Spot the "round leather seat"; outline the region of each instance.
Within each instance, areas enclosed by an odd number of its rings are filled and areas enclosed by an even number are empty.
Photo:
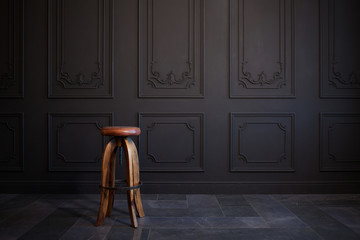
[[[103,127],[101,130],[101,134],[105,136],[116,136],[123,137],[132,136],[136,136],[140,135],[141,131],[140,128],[136,127],[126,126],[113,126],[109,127]]]

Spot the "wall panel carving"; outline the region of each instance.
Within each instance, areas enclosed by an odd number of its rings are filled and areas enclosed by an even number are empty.
[[[0,171],[22,171],[24,167],[23,152],[23,113],[0,113]]]
[[[139,0],[139,33],[140,37],[139,48],[139,97],[204,97],[204,59],[203,55],[204,43],[203,35],[204,23],[203,16],[204,8],[204,4],[203,0]]]
[[[113,0],[81,0],[77,1],[63,0],[49,0],[48,5],[49,23],[48,21],[49,67],[49,97],[62,98],[108,98],[113,96],[113,24]]]
[[[48,117],[49,133],[48,131],[49,153],[49,171],[101,171],[101,161],[103,149],[106,143],[106,138],[101,135],[100,131],[103,126],[111,126],[113,123],[113,113],[49,113]]]
[[[320,143],[320,147],[321,151],[320,156],[320,171],[360,171],[360,150],[359,146],[360,142],[360,113],[320,113],[320,126],[321,130]]]
[[[294,171],[294,147],[295,115],[292,113],[231,113],[231,159],[230,161],[231,171],[262,171],[266,172],[279,171]]]
[[[24,97],[23,84],[23,43],[24,39],[23,22],[24,15],[23,0],[5,0],[0,2],[0,31],[3,35],[0,39],[0,53],[1,51],[0,60],[0,98]]]
[[[294,54],[293,43],[294,39],[293,34],[293,0],[230,0],[230,92],[230,97],[235,98],[286,98],[295,97],[295,89],[293,60]]]
[[[360,22],[360,17],[358,13],[358,1],[354,0],[320,0],[320,19],[321,63],[321,97],[328,98],[360,98],[360,48],[359,44],[360,40],[360,31],[358,27],[353,27]]]
[[[204,159],[203,161],[204,139],[204,113],[139,113],[139,121],[142,132],[140,139],[139,149],[141,166],[141,171],[203,171]]]

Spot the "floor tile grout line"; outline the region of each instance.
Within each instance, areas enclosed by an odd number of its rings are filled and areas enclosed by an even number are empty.
[[[147,240],[150,240],[150,236],[152,228],[150,226],[147,238]]]
[[[216,200],[218,204],[220,209],[223,216],[224,217],[226,217],[226,215],[225,215],[220,203],[218,200],[218,197],[215,195],[214,195]]]
[[[270,194],[269,197],[273,200],[279,204],[287,210],[297,218],[295,219],[297,219],[306,226],[310,227],[311,229],[311,226],[310,226],[301,219],[293,212],[289,209],[280,201],[274,198],[273,195]]]
[[[327,216],[331,218],[337,222],[339,224],[343,226],[354,233],[354,234],[359,235],[354,231],[352,230],[354,229],[352,229],[345,224],[341,222],[334,217],[327,213],[319,206],[314,205],[316,206],[315,207],[325,214]]]
[[[268,222],[264,217],[253,205],[250,201],[249,202],[247,198],[246,200],[246,195],[242,195],[246,201],[258,215],[258,216],[262,218],[262,219],[268,226],[268,228],[271,228],[269,224],[268,223]]]
[[[310,202],[314,205],[310,205],[315,208],[316,208],[327,216],[335,221],[339,224],[343,226],[352,232],[357,235],[352,229],[336,219],[322,210],[320,206],[313,204],[313,203],[310,199]],[[299,216],[284,205],[284,207],[285,207],[295,215],[298,219],[309,227],[312,231],[316,233],[316,235],[320,237],[322,239],[326,239],[320,235],[314,228],[313,230],[313,226],[310,225],[303,221]],[[298,203],[296,206],[299,207]]]

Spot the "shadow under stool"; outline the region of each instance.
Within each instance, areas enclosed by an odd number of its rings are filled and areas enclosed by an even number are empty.
[[[113,207],[115,192],[115,190],[119,190],[123,189],[127,190],[127,197],[129,213],[131,221],[131,225],[135,228],[139,226],[136,217],[136,210],[140,218],[145,216],[141,200],[140,191],[141,182],[140,181],[138,152],[136,146],[129,136],[138,136],[141,132],[139,128],[135,127],[105,127],[101,129],[101,134],[104,136],[110,136],[112,137],[107,144],[103,154],[101,174],[101,196],[99,209],[96,226],[101,226],[106,216],[110,216]],[[126,187],[119,187],[116,185],[125,181],[119,180],[115,180],[115,167],[116,153],[117,149],[122,147],[125,153],[126,169]]]

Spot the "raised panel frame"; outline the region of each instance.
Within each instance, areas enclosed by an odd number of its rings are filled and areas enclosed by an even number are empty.
[[[97,172],[101,171],[101,162],[103,150],[107,142],[107,137],[101,136],[100,131],[103,126],[112,126],[114,121],[114,113],[73,113],[53,112],[48,114],[48,151],[49,171],[74,172]],[[70,148],[68,147],[64,147],[61,143],[61,131],[71,125],[79,126],[84,125],[94,125],[98,130],[98,135],[102,144],[101,148],[97,155],[92,158],[85,161],[77,159],[72,159],[64,154],[64,148]],[[103,122],[98,121],[102,117]],[[77,147],[73,145],[73,149]],[[78,133],[74,132],[75,136]]]
[[[355,159],[347,159],[334,153],[336,149],[332,148],[337,139],[331,138],[331,135],[335,132],[338,127],[349,125],[358,125],[358,128],[360,128],[360,113],[353,113],[325,112],[321,112],[319,117],[320,121],[320,138],[319,142],[320,148],[320,157],[319,161],[320,171],[325,172],[351,172],[360,171],[360,155],[351,158]],[[343,145],[345,141],[350,141],[354,143],[352,139],[348,139],[348,135],[344,136],[345,140],[341,142]],[[360,143],[360,136],[358,140]],[[348,142],[345,143],[348,145]]]
[[[97,51],[96,68],[91,72],[84,73],[80,71],[76,74],[70,73],[65,70],[64,36],[65,20],[65,0],[48,0],[48,98],[114,98],[114,58],[113,54],[114,34],[114,5],[113,0],[98,0],[97,39]],[[107,86],[108,89],[104,90],[102,86]]]
[[[7,171],[24,171],[24,113],[23,112],[19,113],[0,113],[0,124],[6,131],[12,135],[12,140],[10,145],[12,145],[12,152],[9,152],[9,156],[2,158],[3,151],[1,151],[0,158],[0,171],[6,172]],[[0,138],[5,135],[1,133]]]
[[[149,113],[141,112],[138,114],[139,120],[139,125],[142,130],[142,134],[140,135],[139,142],[140,170],[143,172],[204,172],[204,153],[205,143],[204,122],[205,114],[200,112],[194,113],[183,112],[179,113]],[[149,135],[155,132],[156,128],[161,128],[161,126],[169,125],[177,125],[185,129],[188,133],[192,134],[191,141],[192,139],[192,150],[190,154],[185,154],[186,158],[175,161],[166,159],[161,160],[158,156],[164,153],[155,154],[153,146],[159,143],[154,143],[153,145],[149,145],[150,140]],[[170,147],[176,143],[175,140],[168,140],[172,142],[165,143]],[[159,144],[161,149],[162,152],[165,149],[163,145]],[[179,136],[166,136],[175,139]]]
[[[246,12],[245,7],[245,2],[250,0],[230,0],[229,9],[229,27],[230,31],[229,38],[229,64],[230,79],[229,90],[230,98],[296,98],[295,64],[295,46],[294,13],[294,0],[278,0],[279,6],[279,14],[278,18],[279,30],[279,55],[277,61],[270,63],[276,65],[272,73],[268,76],[264,70],[260,70],[256,73],[250,72],[246,68],[249,63],[245,56],[246,48],[244,38],[246,36],[244,18]]]
[[[295,113],[248,113],[230,112],[230,172],[294,172],[295,170],[294,166],[295,162],[294,156],[295,138]],[[282,151],[278,157],[278,158],[265,161],[262,159],[250,159],[245,152],[250,152],[251,155],[256,156],[256,152],[261,150],[256,150],[253,151],[245,148],[242,140],[245,130],[251,126],[262,125],[275,126],[283,136]],[[267,149],[272,153],[275,151]]]
[[[205,22],[204,18],[205,6],[204,0],[176,0],[179,1],[184,1],[188,2],[188,41],[187,60],[181,64],[183,71],[179,74],[173,69],[167,69],[166,73],[161,73],[156,66],[162,61],[153,57],[156,50],[154,46],[154,2],[159,0],[138,0],[139,12],[139,51],[138,74],[138,96],[141,98],[204,98],[205,94],[205,82],[204,77],[205,71],[204,57],[205,49],[204,34]],[[178,69],[179,64],[171,66]],[[197,92],[192,91],[195,87]]]
[[[336,9],[335,4],[336,0],[320,0],[320,98],[360,98],[360,72],[356,73],[354,69],[353,72],[345,74],[337,69],[339,62],[336,56],[335,50],[336,46],[335,35],[336,37],[335,28],[336,19],[335,14]],[[351,30],[357,30],[360,35],[359,29],[355,27]],[[360,66],[358,66],[358,71],[359,71]]]
[[[8,28],[8,35],[4,34],[8,37],[8,60],[5,65],[7,65],[5,72],[0,72],[0,98],[24,98],[24,0],[8,0],[8,9],[9,21]]]

